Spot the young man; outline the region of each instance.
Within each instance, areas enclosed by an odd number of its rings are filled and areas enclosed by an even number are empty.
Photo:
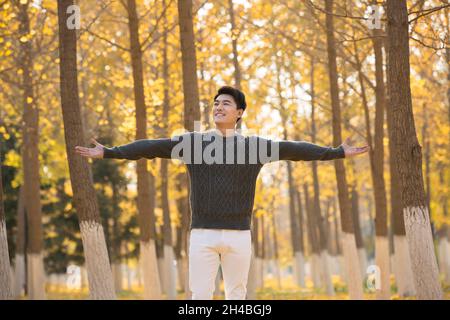
[[[213,115],[216,129],[204,132],[191,132],[172,138],[138,140],[128,144],[107,149],[92,138],[95,148],[76,147],[76,152],[85,157],[98,158],[108,158],[137,160],[141,158],[179,158],[187,165],[190,181],[190,203],[192,216],[189,252],[189,283],[193,299],[212,299],[218,267],[222,267],[226,299],[245,299],[247,282],[251,255],[251,233],[250,229],[257,176],[265,163],[279,160],[306,161],[319,160],[324,161],[354,156],[368,151],[368,146],[360,147],[349,147],[347,140],[337,148],[324,147],[302,141],[273,141],[257,136],[243,136],[235,130],[235,125],[242,116],[246,108],[245,96],[242,92],[232,87],[226,86],[219,89],[214,99]]]

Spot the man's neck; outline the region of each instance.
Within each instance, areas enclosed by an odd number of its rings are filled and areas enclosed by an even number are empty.
[[[235,127],[227,126],[222,126],[216,125],[215,131],[219,134],[226,137],[235,135],[236,133]]]

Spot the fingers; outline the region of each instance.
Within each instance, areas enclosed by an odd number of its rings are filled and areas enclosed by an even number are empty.
[[[80,149],[81,148],[76,148],[75,151],[76,153],[83,154],[89,154],[90,152],[90,150],[86,148]]]
[[[90,157],[92,156],[91,153],[90,149],[88,148],[77,146],[75,148],[75,152],[80,155],[86,157]]]
[[[89,153],[85,152],[76,152],[80,155],[86,157],[91,157],[91,155]]]
[[[359,154],[367,152],[369,150],[369,146],[366,146],[362,147],[357,147],[353,149],[355,154]]]
[[[78,146],[76,146],[75,149],[75,151],[78,151],[76,152],[80,151],[85,152],[89,151],[89,148]]]

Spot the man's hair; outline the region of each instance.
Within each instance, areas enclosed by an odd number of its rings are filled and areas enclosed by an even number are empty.
[[[245,100],[245,96],[243,92],[238,89],[235,88],[230,86],[223,86],[217,91],[219,92],[215,95],[214,100],[215,101],[218,96],[222,94],[227,94],[232,96],[237,106],[237,109],[242,109],[245,111],[247,105]],[[236,122],[237,122],[242,118],[238,118]]]
[[[218,91],[214,98],[215,101],[217,97],[222,94],[227,94],[232,96],[237,106],[237,109],[241,109],[245,110],[246,109],[246,105],[245,96],[243,92],[238,89],[235,88],[230,86],[222,86]]]

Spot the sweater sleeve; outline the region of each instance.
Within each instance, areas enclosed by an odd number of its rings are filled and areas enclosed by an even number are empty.
[[[335,148],[331,147],[327,147],[321,146],[311,143],[304,141],[289,141],[285,140],[283,141],[279,141],[279,160],[288,160],[297,161],[301,160],[306,161],[312,161],[316,160],[323,161],[329,160],[340,159],[345,158],[345,153],[343,147],[339,146]]]
[[[161,138],[159,139],[143,139],[137,140],[131,143],[119,146],[112,147],[110,148],[104,147],[104,154],[103,158],[124,159],[133,160],[137,160],[143,158],[151,159],[158,158],[163,158],[170,159],[172,148],[179,142],[170,138]]]

